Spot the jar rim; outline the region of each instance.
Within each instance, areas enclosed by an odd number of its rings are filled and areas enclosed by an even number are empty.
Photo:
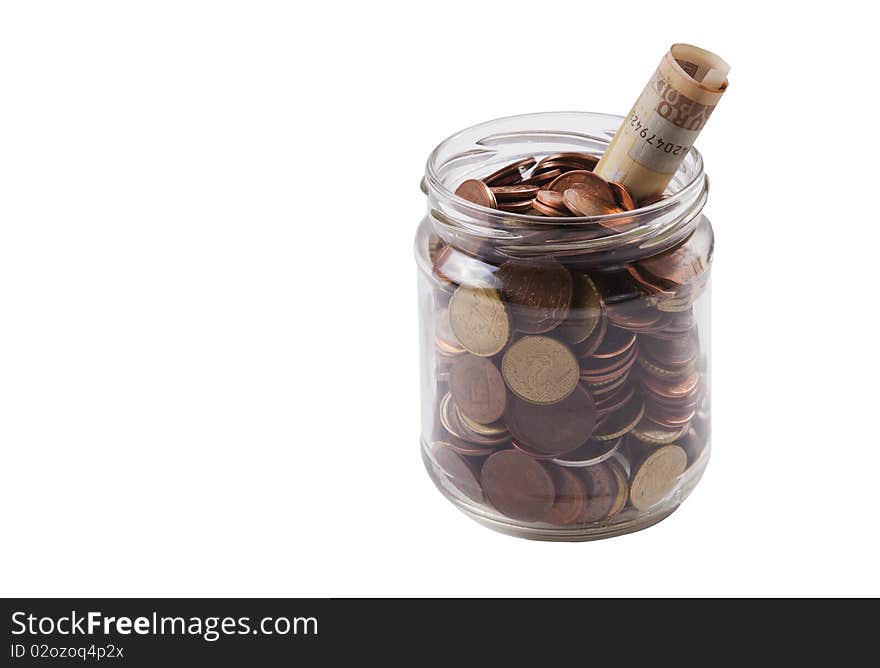
[[[547,137],[548,142],[554,137],[608,145],[625,117],[613,114],[556,111],[524,114],[498,118],[468,127],[444,139],[431,153],[425,166],[425,181],[428,198],[443,202],[467,218],[467,226],[471,233],[484,233],[488,237],[498,237],[497,230],[511,224],[572,231],[602,223],[610,227],[622,221],[628,222],[621,230],[586,242],[580,240],[579,245],[606,248],[659,234],[681,222],[682,215],[668,216],[668,212],[684,207],[682,213],[689,220],[696,218],[705,203],[708,183],[701,154],[695,147],[690,149],[672,179],[679,182],[674,190],[667,189],[666,198],[637,209],[612,214],[587,216],[553,217],[501,211],[470,202],[456,195],[444,180],[441,170],[457,159],[497,155],[492,149],[493,144],[519,136]],[[604,129],[598,134],[575,130],[579,124],[584,128],[600,126]],[[462,144],[460,149],[452,148],[457,144]]]

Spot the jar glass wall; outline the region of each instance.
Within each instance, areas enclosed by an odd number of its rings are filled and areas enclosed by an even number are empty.
[[[423,184],[429,208],[416,233],[421,349],[421,447],[427,470],[442,493],[469,516],[497,530],[524,537],[553,540],[585,540],[627,533],[654,524],[670,514],[697,484],[709,457],[709,272],[713,247],[712,228],[701,212],[709,189],[699,154],[692,150],[676,173],[664,199],[635,210],[605,216],[556,218],[487,209],[453,195],[457,185],[466,179],[483,177],[517,160],[565,152],[601,155],[619,125],[620,117],[585,113],[545,113],[499,119],[463,131],[442,142],[429,159]]]

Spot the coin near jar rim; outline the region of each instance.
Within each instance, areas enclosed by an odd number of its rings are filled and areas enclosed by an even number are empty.
[[[563,339],[572,344],[578,344],[583,342],[591,335],[598,325],[603,315],[604,306],[596,285],[588,275],[580,272],[572,272],[573,290],[572,302],[568,317],[558,329],[560,335]]]
[[[571,217],[572,215],[568,209],[558,209],[544,204],[536,199],[530,203],[532,208],[538,213],[544,216],[551,217]]]
[[[501,368],[504,381],[512,392],[520,398],[538,404],[553,404],[561,401],[571,394],[578,385],[580,370],[578,360],[566,345],[547,336],[525,336],[511,345],[503,356]]]
[[[650,452],[635,470],[630,487],[630,499],[633,506],[640,511],[647,510],[661,501],[674,489],[678,479],[686,469],[687,463],[687,457],[684,449],[677,445],[664,445]]]
[[[563,192],[576,186],[580,188],[585,194],[591,198],[604,201],[609,206],[616,206],[616,201],[613,192],[606,181],[601,177],[590,171],[584,170],[576,170],[567,172],[558,177],[547,186],[548,190]]]
[[[482,357],[490,357],[501,351],[507,343],[510,333],[508,314],[496,290],[489,288],[477,288],[466,286],[459,286],[455,291],[449,305],[450,326],[459,343],[469,352]]]
[[[549,332],[560,324],[566,318],[571,304],[573,288],[571,274],[562,265],[555,261],[529,262],[517,260],[510,260],[501,265],[495,274],[495,279],[504,300],[509,306],[518,330],[531,334],[539,334]]]
[[[480,467],[476,460],[469,461],[452,450],[444,442],[435,442],[432,446],[432,453],[434,460],[448,481],[465,496],[478,503],[482,503],[484,499],[480,478]]]
[[[685,425],[680,428],[671,428],[665,427],[654,422],[646,417],[643,417],[639,423],[632,431],[632,435],[636,437],[638,440],[651,445],[665,445],[673,443],[686,433],[689,425]]]
[[[636,209],[637,207],[636,203],[629,188],[623,184],[615,182],[608,182],[608,185],[615,197],[615,200],[620,207],[627,211]]]
[[[563,193],[563,201],[567,208],[574,214],[578,216],[597,216],[608,215],[620,212],[620,209],[606,201],[592,196],[584,190],[579,188],[567,188]]]
[[[597,464],[610,458],[619,449],[622,439],[614,441],[596,441],[591,439],[576,449],[557,458],[552,459],[554,463],[560,466],[580,468]]]
[[[493,186],[508,185],[521,179],[522,172],[535,165],[537,161],[532,157],[528,157],[504,166],[482,179],[487,185]]]
[[[582,387],[578,386],[565,400],[554,404],[543,405],[523,400],[515,396],[509,397],[505,414],[505,421],[514,439],[529,449],[544,454],[559,456],[576,449],[588,440],[596,425],[596,412],[594,403],[589,393]]]
[[[552,506],[556,497],[554,484],[546,465],[516,450],[503,450],[493,454],[484,462],[481,473],[481,483],[484,493],[495,509],[509,518],[522,521],[538,521],[544,518]]]
[[[472,355],[465,355],[455,359],[450,370],[450,389],[453,399],[461,412],[466,416],[479,423],[488,424],[496,421],[502,417],[506,403],[506,390],[501,374],[492,362],[485,358]]]
[[[606,518],[614,506],[618,495],[617,478],[606,461],[592,466],[580,469],[585,479],[587,490],[587,502],[581,521],[587,523],[597,522]]]
[[[528,199],[536,195],[539,190],[539,186],[527,184],[516,184],[512,185],[490,187],[497,200],[501,202],[512,200]]]
[[[587,499],[586,486],[581,476],[572,470],[557,466],[548,466],[554,482],[556,496],[553,504],[544,518],[545,523],[563,526],[572,524],[581,519],[584,513]]]
[[[475,179],[468,179],[460,184],[454,194],[474,204],[489,208],[497,208],[497,201],[491,189],[482,181]]]

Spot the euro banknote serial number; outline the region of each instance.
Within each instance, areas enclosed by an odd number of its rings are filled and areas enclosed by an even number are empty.
[[[645,143],[656,148],[657,150],[667,154],[684,157],[690,150],[692,146],[677,144],[666,141],[641,122],[638,114],[632,114],[630,121],[630,125],[637,135],[645,141]]]

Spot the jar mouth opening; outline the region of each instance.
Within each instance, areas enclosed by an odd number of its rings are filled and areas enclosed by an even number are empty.
[[[607,147],[625,117],[616,115],[585,112],[542,112],[500,118],[472,126],[452,135],[440,143],[429,156],[425,171],[425,180],[429,198],[452,207],[456,213],[465,216],[470,229],[484,227],[489,236],[495,236],[498,229],[517,225],[572,230],[601,225],[608,233],[602,236],[602,242],[622,241],[660,227],[668,212],[683,208],[688,213],[699,202],[693,216],[699,213],[708,187],[702,156],[692,147],[676,172],[665,193],[666,198],[637,209],[607,215],[554,217],[502,211],[475,204],[456,195],[452,187],[467,178],[479,178],[502,166],[520,158],[566,151],[580,151],[599,156]],[[613,230],[617,223],[623,228],[619,233]]]

